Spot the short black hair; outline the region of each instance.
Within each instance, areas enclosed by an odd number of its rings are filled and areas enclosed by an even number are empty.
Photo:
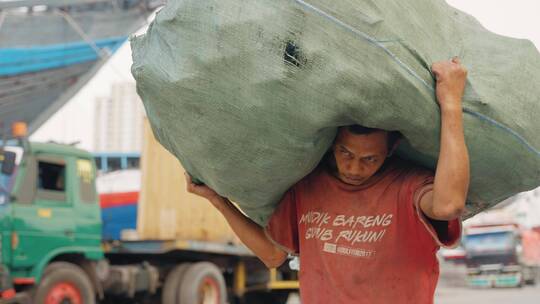
[[[340,127],[341,128],[345,128],[350,132],[354,134],[362,135],[369,134],[380,131],[384,131],[388,132],[388,140],[387,143],[389,151],[394,145],[402,136],[400,132],[398,131],[389,131],[381,129],[375,128],[366,127],[361,125],[355,124],[356,125],[351,125]]]

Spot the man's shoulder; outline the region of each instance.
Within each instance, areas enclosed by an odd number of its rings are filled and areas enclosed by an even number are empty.
[[[313,191],[318,188],[318,186],[323,178],[323,176],[325,173],[324,168],[318,167],[307,175],[302,178],[290,187],[287,191],[287,193],[296,197],[298,196],[302,196],[301,193],[308,193]]]
[[[293,187],[301,185],[305,185],[308,184],[321,180],[326,173],[328,169],[324,167],[318,166],[307,175],[302,178],[296,183],[291,187]]]

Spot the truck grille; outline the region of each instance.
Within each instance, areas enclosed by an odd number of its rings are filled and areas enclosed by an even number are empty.
[[[509,265],[514,265],[518,263],[516,254],[495,254],[493,255],[487,255],[471,256],[469,255],[466,261],[466,265],[469,267],[478,267],[482,265],[490,265],[494,264]]]

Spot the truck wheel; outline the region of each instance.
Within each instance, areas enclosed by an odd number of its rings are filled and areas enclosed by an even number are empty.
[[[73,264],[65,262],[53,262],[45,269],[43,278],[37,287],[33,299],[33,303],[38,304],[95,304],[95,294],[91,283],[85,272],[80,268]]]
[[[536,283],[536,278],[537,276],[536,269],[532,267],[529,267],[526,272],[527,275],[525,276],[524,274],[524,280],[526,285],[535,285]]]
[[[288,300],[289,295],[289,291],[269,291],[265,292],[250,292],[244,295],[243,304],[286,304]]]
[[[186,271],[191,264],[187,263],[183,263],[173,268],[168,274],[165,281],[162,291],[162,304],[179,304],[178,291],[182,280]]]
[[[178,296],[181,304],[226,304],[226,290],[225,281],[221,272],[214,264],[207,262],[200,262],[192,265],[188,268],[180,285]]]

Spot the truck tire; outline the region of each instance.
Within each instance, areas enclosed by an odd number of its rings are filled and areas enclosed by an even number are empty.
[[[288,300],[289,295],[289,291],[261,291],[259,292],[250,292],[244,295],[243,300],[243,304],[286,304]]]
[[[45,269],[43,278],[36,288],[34,293],[33,300],[33,304],[59,304],[63,303],[80,304],[95,304],[95,293],[90,280],[84,271],[76,265],[65,262],[53,262]]]
[[[185,273],[191,264],[187,263],[183,263],[173,268],[167,275],[162,291],[162,304],[179,304],[178,291],[181,283]]]
[[[533,267],[528,267],[526,272],[523,273],[525,284],[528,285],[535,285],[536,283],[537,271],[538,270]],[[525,274],[526,273],[526,276]]]
[[[225,281],[221,272],[214,264],[207,262],[199,262],[191,265],[187,270],[181,282],[178,292],[178,296],[181,304],[225,304],[227,298]]]

